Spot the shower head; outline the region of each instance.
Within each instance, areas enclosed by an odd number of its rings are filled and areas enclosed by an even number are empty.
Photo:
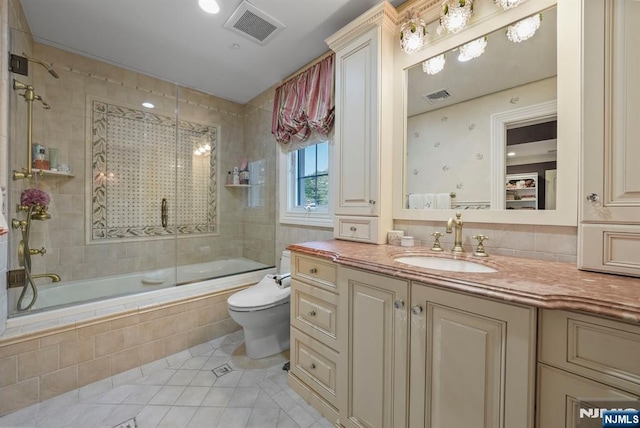
[[[33,58],[29,56],[23,52],[23,56],[28,60],[35,63],[42,65],[54,78],[59,79],[59,76],[56,71],[52,68],[51,64],[48,63],[44,61]]]

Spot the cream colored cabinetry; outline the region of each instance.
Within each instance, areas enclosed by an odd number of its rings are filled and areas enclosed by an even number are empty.
[[[392,229],[391,198],[391,174],[392,126],[392,114],[390,110],[392,103],[393,48],[395,40],[395,10],[388,2],[382,2],[326,40],[328,44],[336,53],[335,77],[336,111],[332,171],[336,172],[333,181],[335,225],[333,234],[337,238],[372,243],[385,243],[387,231]]]
[[[640,107],[640,54],[636,41],[640,39],[640,2],[632,0],[591,0],[583,2],[585,26],[588,30],[584,34],[584,83],[584,146],[582,164],[580,243],[578,258],[579,267],[584,269],[640,276],[640,167],[640,121],[636,118]]]
[[[533,427],[534,414],[536,309],[498,302],[448,291],[414,282],[411,288],[410,386],[410,427],[483,427],[490,428]]]
[[[338,418],[338,385],[343,374],[339,362],[338,309],[337,266],[329,261],[313,257],[292,253],[291,309],[291,340],[289,385],[329,420],[335,422]]]
[[[542,428],[569,427],[578,426],[580,399],[589,399],[589,402],[612,399],[618,401],[638,400],[640,394],[640,326],[566,311],[542,310],[540,314],[539,346],[537,427]]]
[[[341,267],[338,274],[338,284],[341,289],[340,299],[341,317],[339,321],[339,333],[344,342],[340,356],[340,363],[344,370],[344,378],[339,388],[341,393],[340,408],[340,422],[344,427],[393,428],[406,427],[407,351],[408,329],[406,304],[408,297],[409,285],[408,281]]]

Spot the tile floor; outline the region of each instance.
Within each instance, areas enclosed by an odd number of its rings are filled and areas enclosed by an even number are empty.
[[[0,418],[0,427],[86,428],[95,427],[113,428],[135,416],[138,428],[199,428],[330,428],[334,426],[287,386],[286,373],[281,367],[288,359],[288,352],[259,360],[252,360],[245,356],[242,330],[174,355],[64,394]],[[218,377],[212,370],[227,363],[233,371]]]

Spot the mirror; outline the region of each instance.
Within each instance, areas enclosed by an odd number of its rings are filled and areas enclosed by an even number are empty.
[[[396,97],[397,124],[402,121],[403,152],[395,151],[396,172],[394,188],[403,190],[395,195],[394,219],[437,220],[449,218],[452,210],[464,210],[467,221],[502,223],[576,225],[577,152],[579,147],[579,96],[573,99],[581,84],[579,77],[579,21],[567,17],[573,12],[561,5],[546,1],[535,6],[524,4],[510,11],[490,11],[474,25],[455,35],[435,36],[430,44],[413,57],[398,55],[397,89],[402,87],[402,100]],[[509,26],[531,16],[541,16],[540,26],[531,38],[516,43],[506,38]],[[486,42],[483,54],[465,61],[460,60],[463,45]],[[433,73],[431,58],[445,57],[443,70]],[[428,26],[434,36],[437,20]],[[562,55],[574,48],[577,54]]]
[[[465,60],[462,46],[444,53],[445,62],[441,71],[435,72],[427,67],[435,64],[439,56],[413,66],[408,71],[405,178],[407,199],[406,208],[419,209],[501,210],[506,209],[551,209],[555,206],[554,173],[557,169],[556,126],[557,71],[556,62],[556,8],[529,17],[540,26],[533,36],[520,42],[513,42],[507,38],[507,28],[501,28],[474,42],[487,45],[479,57]]]

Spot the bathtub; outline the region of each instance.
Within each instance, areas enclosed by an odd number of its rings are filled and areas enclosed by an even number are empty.
[[[171,301],[228,289],[257,282],[266,274],[276,272],[274,267],[243,258],[236,258],[195,264],[144,272],[95,278],[89,280],[54,283],[38,286],[38,298],[31,310],[15,314],[6,321],[6,329],[4,334],[20,334],[40,329],[74,322],[79,320],[162,304]],[[9,290],[9,305],[13,312],[22,288],[13,288]]]

